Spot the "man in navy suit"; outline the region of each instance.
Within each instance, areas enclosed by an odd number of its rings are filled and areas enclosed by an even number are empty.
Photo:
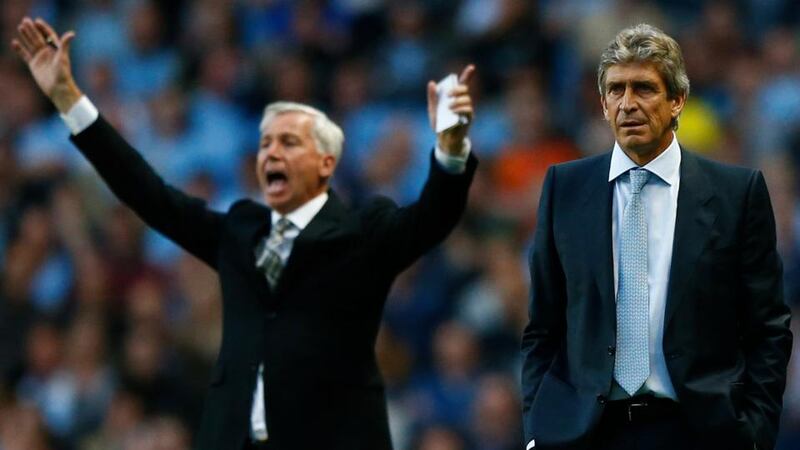
[[[469,122],[439,132],[431,160],[430,174],[417,202],[402,208],[381,197],[356,210],[346,207],[328,187],[342,150],[343,132],[319,110],[298,103],[278,102],[267,106],[263,115],[256,171],[266,205],[242,199],[224,213],[209,210],[201,199],[193,198],[166,184],[103,118],[76,85],[70,71],[69,46],[75,34],[69,32],[60,37],[43,21],[22,20],[12,47],[27,64],[39,87],[54,103],[72,132],[71,138],[115,194],[150,225],[218,271],[223,294],[224,328],[219,358],[215,366],[195,447],[208,450],[239,449],[304,450],[315,448],[350,450],[391,450],[383,385],[376,361],[374,347],[384,303],[394,278],[417,258],[446,237],[461,216],[476,163],[466,138]],[[471,119],[473,111],[467,83],[475,68],[469,65],[450,93],[450,110]],[[437,94],[434,82],[428,84],[428,113],[434,130]]]
[[[728,166],[699,157],[679,147],[674,131],[690,90],[679,45],[660,30],[645,24],[622,30],[603,52],[598,72],[598,87],[605,117],[617,141],[610,153],[550,167],[544,183],[530,264],[531,286],[529,321],[523,333],[523,406],[525,439],[528,449],[772,449],[775,443],[791,346],[790,315],[782,294],[782,265],[776,250],[775,223],[764,178],[759,171]]]

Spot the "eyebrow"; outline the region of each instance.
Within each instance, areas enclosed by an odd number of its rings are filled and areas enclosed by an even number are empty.
[[[274,139],[278,139],[293,138],[302,141],[303,139],[301,135],[293,132],[285,131],[275,135],[262,134],[258,142],[264,142],[267,138]]]
[[[650,80],[635,80],[631,83],[636,87],[652,87],[654,88],[658,87],[658,83],[654,81]]]
[[[606,82],[606,89],[610,89],[610,88],[628,84],[628,83],[632,84],[634,88],[640,88],[642,87],[657,88],[659,84],[655,81],[647,79],[640,79],[638,80],[610,80]]]

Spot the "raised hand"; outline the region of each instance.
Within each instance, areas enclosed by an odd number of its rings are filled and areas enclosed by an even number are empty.
[[[450,109],[455,113],[466,116],[469,119],[466,124],[456,126],[437,134],[437,141],[440,148],[445,151],[451,154],[459,154],[462,149],[464,140],[471,124],[474,113],[471,96],[469,94],[469,89],[468,84],[475,70],[475,65],[469,64],[464,69],[459,77],[459,83],[452,91],[447,94],[451,97]],[[435,131],[436,127],[436,112],[438,97],[436,90],[436,83],[433,81],[429,81],[427,87],[428,111],[431,126]]]
[[[60,36],[43,20],[38,18],[34,21],[26,16],[17,27],[17,38],[13,39],[11,45],[15,52],[27,65],[37,84],[45,95],[49,97],[59,111],[65,113],[82,95],[76,84],[72,75],[69,51],[71,43],[75,36],[74,32],[70,31]]]

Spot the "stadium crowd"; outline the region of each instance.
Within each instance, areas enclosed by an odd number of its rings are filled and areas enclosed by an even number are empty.
[[[299,101],[319,106],[344,128],[346,146],[333,183],[339,195],[355,205],[378,193],[403,202],[414,200],[426,175],[433,134],[426,123],[425,83],[473,62],[479,68],[471,90],[478,106],[470,138],[481,163],[463,221],[445,243],[403,274],[389,296],[377,349],[387,388],[392,436],[398,450],[508,450],[521,448],[519,338],[527,318],[528,280],[526,259],[542,180],[548,165],[611,149],[613,137],[601,113],[595,72],[601,48],[623,27],[646,20],[679,38],[693,88],[677,132],[681,145],[712,158],[762,169],[766,177],[776,215],[787,302],[800,313],[800,3],[793,0],[329,0],[2,0],[0,8],[0,450],[188,450],[219,344],[221,304],[215,272],[150,230],[114,199],[68,139],[69,131],[36,88],[8,45],[22,16],[37,16],[77,33],[72,55],[79,82],[98,106],[167,181],[223,210],[239,197],[260,197],[253,169],[262,107],[275,99]],[[778,449],[800,449],[800,358],[791,361]]]

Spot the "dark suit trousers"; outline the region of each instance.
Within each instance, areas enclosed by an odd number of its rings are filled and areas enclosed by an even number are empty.
[[[628,414],[627,405],[616,402],[610,402],[593,434],[591,450],[706,450],[718,448],[729,450],[753,450],[752,444],[723,442],[707,436],[701,431],[697,431],[690,426],[684,414],[677,404],[664,400],[664,406],[653,413],[637,416],[636,409],[632,411],[633,422]]]
[[[254,443],[250,438],[246,438],[242,450],[276,450],[273,445],[270,445],[268,440],[262,443]]]
[[[604,414],[596,429],[591,448],[597,450],[672,450],[678,449],[689,450],[699,449],[697,437],[682,415],[676,413],[650,420],[630,423],[619,417],[614,417],[610,414]]]

